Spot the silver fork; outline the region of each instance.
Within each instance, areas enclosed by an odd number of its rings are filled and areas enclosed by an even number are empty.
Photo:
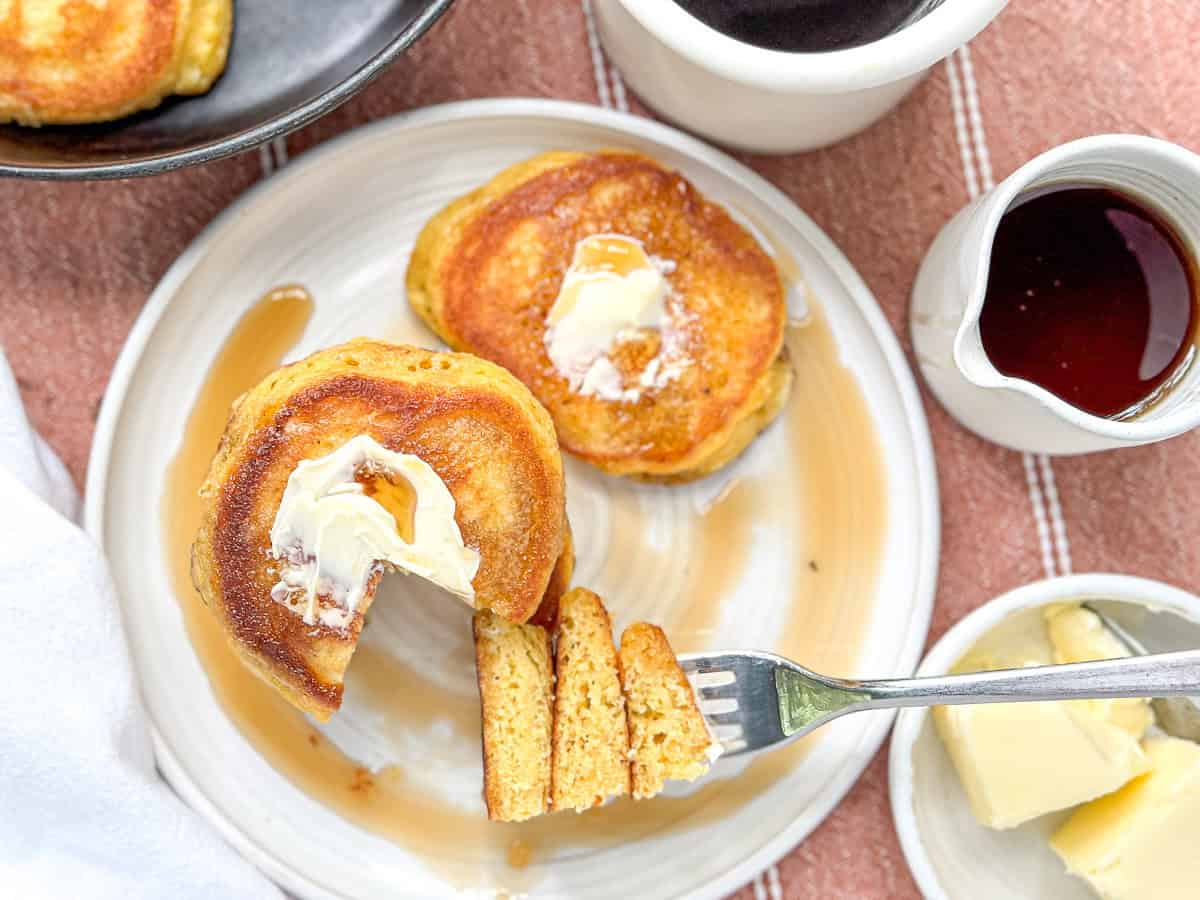
[[[760,652],[734,652],[680,655],[679,661],[697,693],[698,703],[727,757],[784,746],[840,716],[859,711],[940,705],[1083,699],[1200,695],[1200,649],[1095,662],[1001,670],[933,677],[865,681],[835,678],[815,673],[775,654]]]

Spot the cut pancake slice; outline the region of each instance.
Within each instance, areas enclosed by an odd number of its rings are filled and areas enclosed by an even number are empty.
[[[609,616],[599,596],[585,588],[577,588],[561,597],[556,630],[556,673],[550,811],[569,809],[584,811],[602,803],[607,797],[627,795],[630,789],[629,738],[618,663]]]
[[[661,628],[645,623],[635,623],[622,634],[619,657],[622,685],[626,700],[632,755],[632,793],[635,798],[646,799],[659,793],[668,779],[694,780],[709,769],[714,742],[699,708],[692,688],[679,664]]]
[[[539,626],[511,624],[490,611],[479,611],[473,619],[478,683],[481,701],[484,771],[484,797],[490,820],[518,822],[543,814],[547,810],[551,778],[551,739],[554,683],[549,632]]]

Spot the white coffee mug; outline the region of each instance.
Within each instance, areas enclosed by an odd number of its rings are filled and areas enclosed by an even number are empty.
[[[911,23],[877,41],[862,46],[822,53],[795,53],[764,49],[732,38],[701,22],[672,0],[595,0],[597,25],[604,48],[638,96],[664,116],[701,135],[730,146],[771,154],[808,150],[834,143],[867,127],[899,103],[932,65],[982,30],[1006,4],[1008,0],[943,0]]]

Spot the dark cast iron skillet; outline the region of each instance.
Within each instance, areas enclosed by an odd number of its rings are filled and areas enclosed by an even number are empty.
[[[0,126],[0,175],[53,179],[122,178],[154,174],[232,155],[297,129],[335,108],[357,92],[416,40],[443,14],[453,0],[235,0],[235,31],[226,70],[208,94],[167,99],[159,108],[101,125],[40,127]]]

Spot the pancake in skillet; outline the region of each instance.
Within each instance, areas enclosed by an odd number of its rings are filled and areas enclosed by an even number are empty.
[[[435,352],[359,339],[318,353],[274,372],[238,400],[201,492],[208,506],[193,551],[193,581],[244,662],[301,709],[323,720],[340,706],[343,678],[382,570],[399,567],[454,589],[450,584],[409,565],[380,566],[368,555],[360,584],[335,584],[325,575],[311,591],[290,576],[321,571],[337,551],[347,559],[360,549],[370,521],[360,504],[339,522],[349,522],[348,539],[330,543],[331,523],[318,537],[280,551],[279,523],[290,510],[317,508],[297,492],[301,473],[311,473],[349,448],[369,443],[433,480],[426,495],[409,471],[358,463],[344,477],[363,487],[331,490],[321,502],[364,504],[368,514],[383,513],[400,550],[423,547],[437,531],[438,502],[457,547],[443,551],[465,580],[457,592],[469,602],[517,624],[532,618],[543,603],[551,608],[570,579],[572,563],[566,518],[562,463],[550,418],[522,384],[498,366],[467,355]],[[404,513],[392,493],[405,482],[418,490]],[[472,555],[477,569],[460,565]],[[334,548],[323,562],[321,547]]]
[[[111,120],[153,107],[172,94],[204,94],[224,70],[232,28],[232,0],[9,0],[0,3],[0,121],[31,125],[95,123]]]
[[[775,263],[749,232],[720,207],[706,200],[683,176],[637,154],[551,152],[516,165],[436,215],[420,234],[406,277],[411,306],[448,345],[496,361],[526,383],[552,415],[563,447],[609,473],[681,481],[709,474],[735,458],[782,408],[792,379],[783,351],[785,295]],[[570,371],[570,358],[554,351],[564,318],[580,308],[566,286],[630,273],[637,269],[642,300],[600,355],[589,346],[580,371]],[[613,293],[595,298],[589,314],[603,316],[629,298]],[[586,343],[596,331],[596,320],[579,322],[573,339]],[[639,260],[628,269],[604,247],[607,241],[614,251]]]

